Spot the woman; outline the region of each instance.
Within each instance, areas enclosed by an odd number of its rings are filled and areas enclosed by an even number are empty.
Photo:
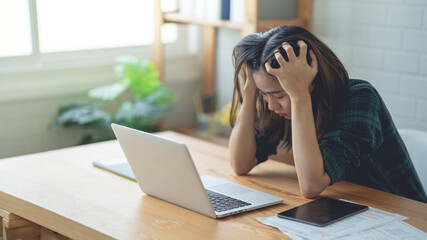
[[[235,70],[235,83],[232,107],[230,116],[236,116],[239,110],[237,119],[231,117],[230,122],[233,127],[230,140],[231,165],[237,175],[246,174],[259,163],[266,161],[268,157],[295,165],[301,193],[306,198],[316,197],[329,185],[345,180],[427,203],[427,198],[402,140],[399,135],[388,111],[377,91],[366,81],[349,79],[347,71],[333,52],[315,36],[303,28],[294,26],[281,26],[264,33],[251,34],[243,38],[233,49],[233,58]]]

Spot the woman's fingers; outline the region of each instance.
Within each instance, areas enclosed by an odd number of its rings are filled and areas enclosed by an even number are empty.
[[[253,78],[251,70],[249,67],[246,67],[245,71],[246,69],[246,76],[247,80],[253,80]]]
[[[271,61],[267,62],[265,65],[267,72],[275,76],[279,74],[283,69],[290,68],[296,64],[298,65],[297,60],[302,60],[307,66],[307,60],[306,55],[307,57],[308,46],[303,40],[299,40],[297,43],[299,47],[299,55],[297,58],[291,45],[287,42],[283,43],[282,47],[286,52],[288,56],[289,61],[285,60],[279,49],[274,52],[275,57],[277,61],[281,68],[273,68],[271,65]],[[310,68],[317,72],[317,59],[313,51],[310,48],[309,53],[312,60]]]
[[[315,55],[313,50],[311,48],[310,51],[309,51],[311,59],[312,59],[311,64],[311,68],[317,72],[318,67],[317,64],[317,59]]]
[[[277,49],[274,54],[276,59],[279,64],[281,68],[285,66],[287,62],[286,61],[280,52],[280,51],[281,50]]]
[[[300,58],[302,60],[306,61],[307,49],[307,45],[303,40],[299,40],[297,43],[300,49],[299,50],[299,54],[298,58]]]
[[[253,78],[252,72],[250,68],[248,67],[246,67],[246,80],[245,78],[246,82],[245,85],[250,87],[253,88],[255,87],[255,84]]]
[[[286,51],[289,61],[295,61],[297,57],[296,56],[294,51],[292,47],[289,43],[285,42],[282,44],[282,48]]]
[[[255,82],[254,83],[252,72],[250,68],[246,66],[245,68],[245,72],[246,76],[244,85],[243,90],[243,95],[245,96],[244,98],[248,96],[253,96],[257,94]]]
[[[277,70],[279,69],[273,69],[275,68],[271,67],[271,61],[267,61],[269,62],[265,63],[265,67],[268,73],[272,74],[272,75],[276,76]]]

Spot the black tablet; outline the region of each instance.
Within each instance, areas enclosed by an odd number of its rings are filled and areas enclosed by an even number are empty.
[[[308,203],[304,204],[300,206],[293,208],[277,214],[278,217],[282,218],[296,221],[322,227],[342,219],[353,215],[369,209],[369,207],[367,206],[339,200],[327,198],[321,198]]]

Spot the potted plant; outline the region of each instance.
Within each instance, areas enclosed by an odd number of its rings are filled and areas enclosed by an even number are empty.
[[[120,80],[113,84],[92,89],[88,93],[89,97],[96,101],[88,103],[73,103],[60,107],[56,116],[51,125],[51,128],[56,128],[62,126],[67,128],[77,126],[87,129],[86,133],[81,139],[79,144],[83,144],[107,140],[114,138],[110,125],[112,122],[149,132],[153,132],[158,130],[158,123],[171,108],[172,103],[177,100],[177,95],[159,81],[159,75],[153,63],[143,58],[132,56],[121,56],[117,60],[114,70]],[[103,109],[105,101],[116,101],[119,106],[115,113],[111,113]]]

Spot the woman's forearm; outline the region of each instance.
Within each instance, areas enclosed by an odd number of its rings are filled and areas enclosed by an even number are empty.
[[[248,96],[250,97],[245,97],[241,107],[234,127],[231,133],[229,144],[230,154],[230,162],[233,169],[236,174],[241,175],[248,173],[257,163],[255,156],[256,152],[256,148],[255,133],[254,134],[255,126],[256,102],[255,96]]]
[[[294,160],[299,182],[301,193],[304,197],[310,198],[315,197],[321,193],[330,183],[330,179],[324,170],[323,159],[318,144],[313,115],[310,94],[296,99],[291,99],[292,131],[292,140]]]

